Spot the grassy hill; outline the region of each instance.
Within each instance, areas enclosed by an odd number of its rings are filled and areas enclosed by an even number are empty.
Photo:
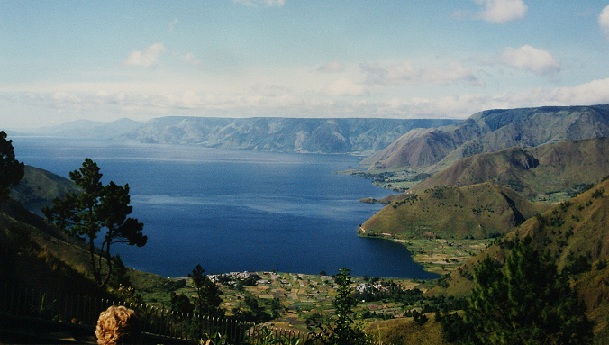
[[[0,280],[4,283],[13,283],[19,286],[25,286],[44,290],[48,288],[69,293],[79,293],[96,290],[95,285],[89,275],[86,265],[87,253],[78,242],[59,232],[54,228],[47,225],[43,219],[25,209],[16,202],[10,200],[0,208]]]
[[[11,194],[11,198],[20,203],[27,209],[37,214],[41,215],[40,209],[44,206],[50,206],[54,198],[58,197],[62,197],[67,194],[77,192],[78,190],[74,183],[70,180],[56,175],[46,170],[26,165],[24,168],[24,176],[19,185],[12,188]]]
[[[453,239],[479,239],[499,236],[511,231],[517,226],[548,206],[533,204],[509,188],[488,183],[477,184],[477,185],[457,187],[453,186],[441,186],[425,190],[420,194],[406,194],[386,206],[361,225],[360,234],[367,236],[382,236],[405,240],[412,239],[430,239],[434,238]]]
[[[578,194],[588,187],[597,183],[609,173],[609,138],[598,138],[589,140],[557,142],[527,149],[516,147],[496,152],[479,154],[459,160],[448,167],[436,173],[411,189],[411,193],[417,193],[436,186],[459,186],[472,185],[490,181],[497,184],[507,186],[531,200],[546,201],[552,202],[562,200]]]
[[[446,289],[442,289],[442,293],[461,295],[469,293],[474,283],[473,274],[475,265],[483,258],[489,256],[502,263],[509,252],[510,244],[515,238],[531,237],[533,246],[542,252],[546,252],[556,258],[559,269],[569,273],[573,285],[577,288],[579,296],[586,302],[588,317],[596,322],[595,331],[598,339],[609,339],[609,267],[606,262],[609,258],[609,231],[607,224],[609,217],[609,178],[605,180],[587,191],[562,203],[555,205],[545,212],[529,219],[512,232],[508,233],[506,237],[471,259],[464,265],[449,275],[444,282]]]

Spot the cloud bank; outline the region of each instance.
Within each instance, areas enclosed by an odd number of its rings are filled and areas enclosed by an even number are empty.
[[[166,51],[165,46],[161,43],[155,43],[150,46],[142,50],[133,50],[130,54],[128,58],[124,60],[124,64],[130,66],[146,67],[151,67],[157,65],[159,61],[160,55]]]

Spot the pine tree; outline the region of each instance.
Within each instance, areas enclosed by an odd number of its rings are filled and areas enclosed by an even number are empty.
[[[119,186],[112,182],[105,186],[101,182],[102,175],[98,166],[92,159],[86,159],[81,168],[69,173],[70,178],[82,192],[69,194],[62,198],[54,199],[52,208],[46,207],[41,210],[50,222],[54,223],[67,233],[76,237],[83,238],[87,243],[89,254],[89,261],[95,281],[100,288],[107,284],[112,274],[113,266],[111,251],[112,244],[123,243],[140,247],[146,244],[148,238],[142,234],[143,224],[136,219],[127,217],[133,210],[130,204],[129,185]],[[105,230],[99,251],[95,242],[101,230]]]
[[[191,275],[197,294],[197,298],[195,302],[195,311],[200,315],[212,317],[220,317],[224,316],[224,311],[221,307],[222,299],[221,297],[222,293],[216,284],[205,274],[205,271],[199,263],[193,270]]]
[[[15,159],[14,148],[12,144],[12,140],[6,140],[7,135],[4,131],[0,131],[0,203],[4,202],[8,197],[10,193],[10,187],[18,184],[24,176],[24,164]]]
[[[592,340],[592,325],[586,318],[584,305],[578,300],[576,292],[571,288],[567,276],[558,272],[556,265],[549,257],[541,255],[530,246],[530,237],[521,242],[518,240],[503,266],[489,258],[484,259],[479,265],[476,271],[476,278],[478,285],[474,290],[468,302],[463,321],[463,326],[466,330],[466,339],[462,339],[461,343],[481,344],[590,344]]]

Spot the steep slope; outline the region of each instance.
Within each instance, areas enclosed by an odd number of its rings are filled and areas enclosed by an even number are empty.
[[[450,294],[467,294],[473,285],[473,273],[475,265],[483,258],[489,256],[503,263],[515,238],[531,237],[533,246],[540,251],[548,253],[556,258],[559,268],[569,274],[581,298],[586,302],[588,316],[596,322],[595,332],[598,338],[607,339],[609,335],[609,264],[609,229],[606,224],[609,219],[609,178],[604,180],[587,191],[563,203],[556,205],[542,214],[529,219],[503,239],[479,254],[458,270],[445,279],[446,292]]]
[[[609,105],[596,105],[592,106],[544,107],[485,111],[472,115],[469,119],[460,124],[445,127],[417,131],[403,136],[383,150],[361,162],[374,168],[385,169],[412,168],[430,172],[439,170],[462,158],[485,152],[493,152],[516,146],[523,147],[535,147],[546,143],[589,139],[609,136]]]
[[[485,153],[462,159],[456,162],[425,180],[411,189],[411,193],[418,193],[435,186],[453,185],[460,186],[476,184],[488,181],[498,184],[508,186],[529,199],[555,201],[552,195],[557,194],[558,198],[565,199],[574,195],[591,185],[598,183],[603,178],[609,174],[609,138],[598,138],[589,140],[575,141],[566,141],[548,144],[528,149],[517,147],[491,153]]]
[[[87,253],[77,241],[69,238],[55,229],[48,226],[42,218],[24,209],[17,203],[11,200],[0,207],[0,282],[38,289],[45,291],[47,288],[68,293],[81,294],[85,292],[96,291],[95,285],[87,273]]]
[[[367,236],[383,236],[401,239],[420,239],[434,237],[439,237],[447,239],[486,238],[500,235],[511,231],[526,219],[530,218],[547,206],[532,204],[507,187],[498,186],[488,183],[475,185],[459,187],[451,186],[445,186],[429,189],[418,195],[414,194],[405,195],[404,200],[393,202],[386,206],[361,225],[360,234]]]
[[[457,122],[456,120],[409,120],[387,119],[342,119],[288,118],[212,118],[190,117],[164,117],[151,120],[142,127],[121,138],[151,143],[175,143],[194,144],[214,148],[295,152],[336,153],[367,153],[382,149],[404,133],[416,128],[426,128],[442,126]]]
[[[43,206],[47,206],[51,204],[53,199],[57,197],[62,197],[67,194],[76,192],[78,190],[72,181],[68,179],[60,177],[45,170],[26,165],[24,171],[24,176],[19,185],[12,188],[11,197],[30,211],[41,215],[40,211]]]

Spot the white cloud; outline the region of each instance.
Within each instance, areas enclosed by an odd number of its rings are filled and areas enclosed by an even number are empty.
[[[143,50],[133,50],[129,56],[124,62],[125,65],[145,67],[150,67],[154,66],[158,64],[160,55],[166,50],[164,45],[161,43],[155,43]]]
[[[415,116],[449,118],[463,118],[480,111],[492,109],[503,109],[552,105],[559,106],[605,104],[609,102],[609,77],[580,85],[551,88],[535,88],[514,92],[491,95],[471,94],[452,95],[435,98],[418,97],[404,98],[388,98],[376,105],[379,114],[400,114],[404,116]]]
[[[555,75],[560,71],[561,67],[559,62],[555,60],[553,56],[547,51],[535,48],[529,45],[525,45],[516,49],[510,47],[505,49],[499,56],[499,61],[503,64],[517,69],[526,70],[538,75],[549,76]]]
[[[598,21],[599,24],[605,35],[608,40],[609,38],[609,5],[604,8],[599,16]]]
[[[411,62],[406,60],[399,62],[386,64],[372,63],[364,63],[360,65],[361,70],[366,73],[366,79],[367,83],[377,85],[425,84],[446,85],[464,81],[474,85],[480,84],[480,82],[474,75],[470,69],[457,62],[449,62],[447,66],[437,67],[422,67],[416,66]]]
[[[369,95],[369,90],[362,85],[358,85],[351,80],[347,78],[341,78],[333,81],[323,89],[323,93],[330,96],[360,96]]]
[[[238,4],[255,7],[258,6],[266,6],[270,7],[275,6],[284,6],[286,1],[287,0],[233,0],[233,2]]]
[[[528,9],[523,0],[475,0],[476,3],[484,7],[483,11],[479,13],[479,17],[484,20],[495,23],[504,23],[523,18],[525,15]]]

